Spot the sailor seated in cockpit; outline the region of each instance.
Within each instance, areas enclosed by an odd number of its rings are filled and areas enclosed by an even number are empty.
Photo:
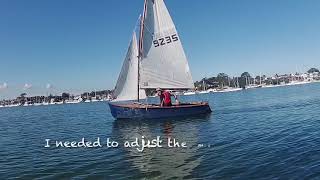
[[[175,99],[178,106],[179,104],[179,102],[176,95],[175,94],[171,94],[168,90],[163,90],[159,88],[156,89],[158,95],[160,98],[160,107],[167,107],[172,106],[171,96],[173,96]]]

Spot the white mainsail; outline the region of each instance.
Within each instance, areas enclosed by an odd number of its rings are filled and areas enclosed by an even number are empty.
[[[138,55],[138,48],[136,34],[134,33],[125,59],[114,91],[115,101],[122,101],[137,100],[138,98],[138,62],[139,64]],[[145,99],[146,97],[145,91],[140,89],[139,96],[140,99]]]
[[[166,89],[193,89],[194,86],[187,59],[178,34],[174,24],[163,0],[146,0],[145,15],[144,13],[142,32],[140,48],[141,63],[140,70],[140,88],[145,89],[154,89],[159,87]]]

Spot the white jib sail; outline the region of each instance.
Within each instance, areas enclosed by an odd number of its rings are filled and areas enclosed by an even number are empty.
[[[136,34],[134,33],[125,59],[123,63],[123,65],[114,91],[115,101],[122,101],[137,100],[138,98],[138,62],[139,64],[138,57],[138,47],[137,43]],[[145,99],[146,97],[145,91],[140,89],[140,99]]]
[[[147,5],[143,27],[142,48],[142,54],[140,72],[140,87],[143,89],[152,89],[160,87],[166,89],[193,89],[194,85],[189,67],[188,62],[177,31],[163,0],[147,0]]]

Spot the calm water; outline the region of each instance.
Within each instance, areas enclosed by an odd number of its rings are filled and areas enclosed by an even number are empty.
[[[106,103],[100,103],[38,107],[0,108],[0,179],[68,179],[72,178],[79,179],[87,178],[98,179],[189,179],[197,178],[206,179],[320,179],[320,83],[299,86],[250,90],[239,92],[196,96],[187,98],[202,100],[209,100],[214,111],[210,116],[179,119],[132,121],[117,121],[112,118]],[[92,149],[86,148],[45,148],[45,139],[64,141],[80,141],[82,137],[93,141],[99,136],[104,143],[108,137],[120,143],[141,136],[152,138],[159,136],[163,138],[171,137],[187,143],[188,148],[158,148],[148,149],[141,153],[133,148],[125,148],[121,145],[117,148],[109,148],[105,147]]]

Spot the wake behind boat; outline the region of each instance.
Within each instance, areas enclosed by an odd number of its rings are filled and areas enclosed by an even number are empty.
[[[146,90],[152,90],[159,89],[179,91],[195,89],[189,66],[180,38],[174,24],[163,0],[145,0],[143,15],[140,19],[140,27],[139,46],[135,33],[134,33],[115,88],[114,95],[115,100],[109,103],[110,109],[113,116],[118,119],[151,118],[158,118],[184,116],[202,114],[211,112],[210,106],[206,102],[184,103],[166,106],[154,105],[149,105],[138,102],[146,97]],[[135,103],[130,103],[122,104],[116,103],[116,101],[138,101]]]

